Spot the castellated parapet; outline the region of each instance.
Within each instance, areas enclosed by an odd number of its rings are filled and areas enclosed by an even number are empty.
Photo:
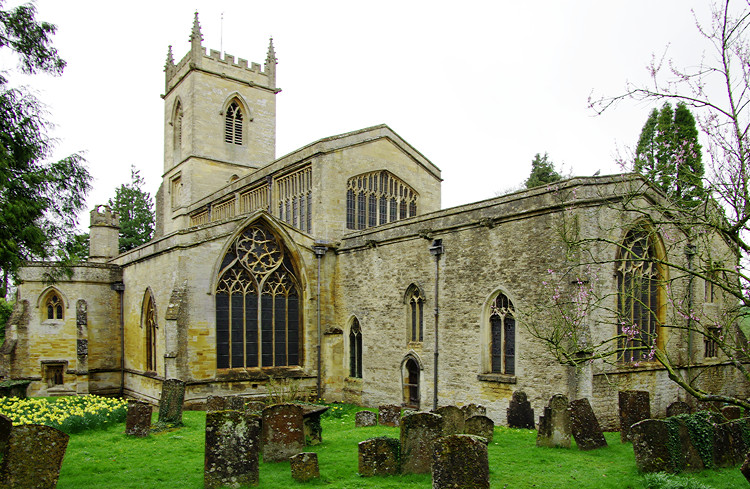
[[[89,261],[103,263],[119,254],[119,233],[120,227],[119,214],[112,211],[110,207],[106,205],[100,205],[91,210],[90,215]]]

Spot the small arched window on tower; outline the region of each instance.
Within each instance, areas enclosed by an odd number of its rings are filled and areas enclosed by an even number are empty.
[[[349,376],[355,378],[362,378],[362,334],[360,325],[358,319],[354,318],[350,330],[349,336],[350,370]]]
[[[45,302],[45,304],[47,311],[47,320],[60,320],[64,319],[63,310],[63,303],[60,297],[56,292],[51,292],[48,296]]]
[[[490,308],[491,360],[491,372],[496,373],[510,375],[515,375],[515,324],[513,304],[508,297],[500,293],[493,302]]]
[[[233,101],[226,110],[225,119],[225,142],[231,144],[242,145],[243,140],[242,136],[243,130],[243,115],[239,104],[235,101]]]
[[[182,126],[183,112],[180,101],[178,101],[175,107],[175,111],[173,121],[173,134],[174,138],[173,143],[173,147],[176,157],[180,157],[182,142]]]

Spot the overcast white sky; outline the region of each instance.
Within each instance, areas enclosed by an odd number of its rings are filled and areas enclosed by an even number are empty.
[[[277,96],[277,157],[321,138],[385,122],[442,170],[444,208],[495,196],[498,192],[521,185],[529,173],[533,154],[546,152],[563,172],[579,175],[620,172],[615,160],[618,148],[632,147],[652,106],[625,103],[597,118],[586,106],[589,93],[615,95],[624,89],[626,80],[647,82],[646,66],[654,53],[660,57],[666,46],[678,64],[696,64],[706,48],[697,33],[691,7],[700,18],[708,19],[706,0],[561,1],[345,1],[164,1],[38,0],[39,18],[59,26],[53,41],[68,65],[62,77],[36,76],[26,81],[48,106],[60,157],[75,151],[84,151],[95,180],[88,207],[107,202],[118,185],[129,181],[131,163],[141,170],[152,196],[160,185],[163,166],[163,68],[169,44],[178,60],[187,52],[194,11],[199,12],[205,46],[260,63],[264,62],[269,36],[273,36],[278,60],[277,85],[283,89]]]

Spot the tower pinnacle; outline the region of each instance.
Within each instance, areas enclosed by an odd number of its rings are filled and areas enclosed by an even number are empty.
[[[269,40],[269,45],[267,55],[264,66],[264,72],[269,76],[269,82],[271,87],[276,87],[276,80],[275,80],[277,60],[273,43],[273,39],[272,36]]]
[[[193,50],[196,46],[200,47],[203,39],[201,32],[198,14],[197,10],[194,15],[194,20],[192,29],[190,37],[190,41],[193,48]]]

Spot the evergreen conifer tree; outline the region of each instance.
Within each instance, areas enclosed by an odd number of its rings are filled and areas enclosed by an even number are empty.
[[[529,178],[524,182],[527,189],[556,182],[562,179],[562,176],[555,170],[553,162],[549,161],[547,152],[542,157],[538,152],[532,161],[532,168]]]
[[[113,211],[119,214],[120,221],[119,248],[120,252],[124,252],[146,243],[152,238],[154,229],[154,204],[151,195],[143,189],[145,182],[136,168],[131,165],[131,182],[120,186],[116,190],[114,199],[110,199],[108,204]]]

